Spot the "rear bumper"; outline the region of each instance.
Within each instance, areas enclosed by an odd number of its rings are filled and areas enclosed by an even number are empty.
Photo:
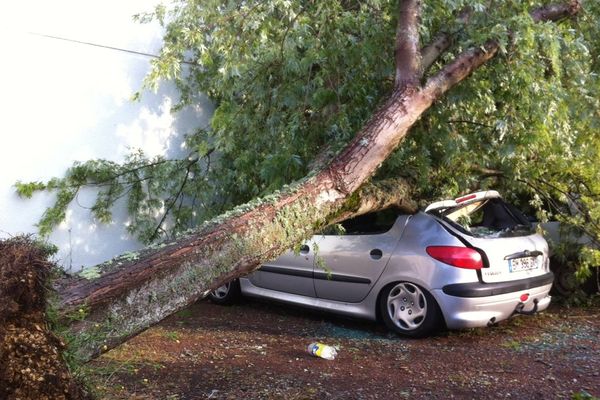
[[[552,283],[554,279],[554,275],[551,271],[543,275],[519,280],[502,282],[488,283],[482,283],[478,282],[454,284],[447,285],[442,288],[443,294],[459,297],[465,297],[469,298],[480,297],[486,297],[521,291],[536,288],[541,286],[545,286]]]
[[[441,308],[448,328],[452,329],[484,327],[491,323],[502,321],[512,316],[519,304],[523,303],[521,311],[527,312],[535,309],[537,302],[537,311],[543,311],[549,306],[551,298],[548,294],[551,288],[553,275],[551,273],[538,277],[523,280],[490,284],[474,283],[447,285],[441,289],[433,290],[433,294]],[[528,294],[528,299],[522,303],[521,298],[523,294]]]

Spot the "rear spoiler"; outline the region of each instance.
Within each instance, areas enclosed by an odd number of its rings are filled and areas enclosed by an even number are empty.
[[[500,194],[494,190],[490,190],[488,191],[482,191],[469,194],[460,197],[453,200],[444,200],[432,203],[425,209],[425,213],[437,210],[441,210],[465,205],[487,199],[497,198],[501,198]]]

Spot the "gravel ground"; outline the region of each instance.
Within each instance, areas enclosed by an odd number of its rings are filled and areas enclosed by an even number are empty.
[[[400,399],[592,399],[600,396],[600,304],[585,308],[569,308],[553,305],[545,312],[532,317],[520,316],[490,328],[445,332],[431,338],[416,340],[405,339],[389,334],[381,324],[354,320],[298,308],[245,299],[239,305],[224,307],[202,301],[175,315],[87,365],[84,372],[99,398],[112,399]],[[311,357],[305,349],[314,340],[339,347],[339,356],[332,361]]]

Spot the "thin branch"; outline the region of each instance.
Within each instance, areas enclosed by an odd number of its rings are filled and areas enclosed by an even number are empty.
[[[185,161],[192,164],[199,160],[195,157],[191,158],[193,152],[188,155],[187,160],[181,159],[165,159],[147,164],[141,165],[134,168],[128,169],[112,175],[108,178],[102,180],[96,181],[91,180],[81,184],[73,184],[67,185],[67,187],[74,188],[78,188],[86,186],[89,187],[102,187],[111,185],[114,180],[129,174],[134,174],[144,169],[149,168],[168,163],[182,163]],[[155,176],[147,175],[142,178],[120,182],[124,185],[130,185],[134,183],[141,182],[153,179]],[[206,156],[208,156],[216,150],[214,147],[207,150]]]
[[[185,196],[181,195],[183,196],[179,196],[179,203],[177,209],[177,215],[180,215],[181,213],[181,209],[182,209],[185,198]],[[177,220],[176,218],[176,226],[177,224],[178,218]]]
[[[538,178],[537,181],[546,186],[565,196],[568,200],[569,206],[575,208],[577,212],[583,216],[588,224],[592,226],[596,232],[600,232],[600,227],[594,220],[590,214],[589,210],[584,203],[582,203],[580,199],[573,195],[573,193],[567,191],[560,188],[556,185],[541,178]]]
[[[518,181],[524,183],[546,199],[546,200],[555,213],[565,218],[572,217],[572,214],[564,212],[562,207],[544,190],[541,187],[537,186],[530,181],[522,179],[518,179]],[[584,213],[584,217],[586,218],[586,223],[592,227],[592,229],[587,228],[581,224],[577,224],[576,227],[583,233],[588,236],[591,241],[597,245],[600,245],[597,234],[600,230],[600,226],[592,220],[587,211],[578,208],[578,212]],[[550,187],[564,194],[569,198],[571,202],[575,202],[569,194],[542,180],[538,179],[537,181]]]
[[[284,59],[285,42],[290,31],[292,27],[295,23],[300,15],[305,11],[303,7],[294,17],[289,23],[284,33],[280,46],[280,58],[282,63]]]
[[[447,123],[450,124],[467,124],[479,126],[492,129],[495,129],[495,127],[491,125],[486,124],[468,120],[448,120]]]
[[[187,222],[187,227],[190,228],[194,226],[194,222],[195,218],[194,213],[196,209],[196,205],[197,197],[198,196],[197,191],[194,191],[194,192],[191,203],[191,208],[192,212]],[[203,206],[205,205],[203,204],[202,204]]]
[[[167,163],[182,161],[180,160],[163,159],[161,160],[138,166],[134,168],[128,169],[112,175],[104,180],[87,182],[82,185],[76,185],[79,186],[100,186],[108,184],[116,179],[125,175],[139,171],[143,169],[152,167]]]
[[[561,209],[560,205],[556,203],[556,201],[549,196],[548,193],[541,188],[535,185],[531,181],[524,179],[520,178],[516,181],[523,183],[528,186],[541,196],[544,197],[548,204],[555,212],[560,214],[564,216],[567,216]]]
[[[600,193],[597,193],[592,190],[587,182],[585,182],[580,178],[576,180],[577,185],[583,186],[587,191],[586,196],[593,198],[598,198],[600,197]]]
[[[186,168],[186,172],[178,191],[170,203],[167,207],[160,221],[156,227],[153,233],[150,237],[150,241],[156,240],[159,231],[163,230],[162,226],[171,210],[174,206],[179,198],[182,194],[189,177],[193,164],[198,160],[193,160],[187,164]]]

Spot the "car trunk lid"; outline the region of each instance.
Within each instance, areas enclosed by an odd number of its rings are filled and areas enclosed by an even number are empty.
[[[481,269],[481,278],[483,282],[497,282],[517,280],[544,274],[548,268],[548,245],[541,235],[535,233],[534,229],[520,211],[504,202],[496,191],[487,191],[474,193],[454,200],[446,200],[434,203],[427,208],[426,212],[436,216],[445,227],[471,247],[478,249],[484,257],[484,263],[485,267]]]
[[[548,249],[545,240],[539,235],[534,234],[526,236],[493,238],[480,238],[470,237],[463,235],[464,239],[472,246],[480,250],[485,254],[486,259],[487,268],[481,269],[481,278],[483,282],[497,282],[523,279],[535,276],[541,275],[547,272]]]

